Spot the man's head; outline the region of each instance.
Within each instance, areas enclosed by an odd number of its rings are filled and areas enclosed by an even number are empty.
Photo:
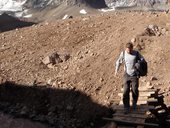
[[[130,42],[129,41],[126,45],[126,52],[130,54],[132,53],[133,49],[133,44]]]

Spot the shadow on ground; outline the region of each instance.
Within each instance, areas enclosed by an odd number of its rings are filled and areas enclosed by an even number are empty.
[[[108,117],[110,113],[110,110],[106,107],[94,102],[91,98],[84,93],[80,91],[78,91],[74,89],[70,90],[60,89],[56,89],[46,86],[35,86],[19,85],[12,82],[6,82],[0,85],[0,111],[1,109],[3,113],[4,112],[19,118],[28,118],[34,121],[36,121],[48,124],[50,126],[56,127],[58,128],[63,127],[70,128],[74,127],[75,128],[82,127],[80,128],[87,127],[97,127],[102,126],[104,122],[101,121],[102,117],[104,116]]]
[[[21,28],[31,26],[36,23],[31,22],[23,21],[22,21],[5,13],[4,12],[1,16],[0,14],[0,32],[3,32],[12,30],[17,28]]]

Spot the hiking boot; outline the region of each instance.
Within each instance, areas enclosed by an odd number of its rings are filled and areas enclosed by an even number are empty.
[[[130,109],[128,108],[124,108],[124,114],[128,114],[130,111]]]

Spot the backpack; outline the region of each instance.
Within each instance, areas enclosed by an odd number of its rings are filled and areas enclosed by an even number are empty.
[[[139,52],[137,50],[136,55],[136,59],[135,68],[137,72],[137,75],[140,76],[147,76],[148,69],[148,65],[146,61],[144,60],[140,60],[139,56]],[[125,55],[125,54],[123,50],[123,59]],[[125,60],[125,59],[124,58],[124,60]]]

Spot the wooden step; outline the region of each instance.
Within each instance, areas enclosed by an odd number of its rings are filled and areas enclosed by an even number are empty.
[[[138,100],[137,105],[147,104],[151,103],[155,103],[159,101],[156,99],[148,99],[146,100]],[[123,101],[121,100],[119,103],[119,105],[123,105]],[[131,100],[130,103],[130,105],[132,105],[132,101],[134,100]]]
[[[138,118],[134,118],[130,117],[126,118],[128,117],[116,117],[112,119],[114,119],[124,121],[129,121],[127,122],[131,121],[129,122],[133,121],[135,123],[145,123],[145,120],[147,119]],[[127,126],[127,125],[126,124],[126,126]],[[133,125],[132,124],[132,126],[133,126]],[[139,126],[139,125],[138,124],[138,126]],[[142,127],[142,126],[141,125],[141,127]],[[135,128],[135,127],[134,126],[134,128]]]
[[[139,92],[141,89],[141,91],[150,90],[154,89],[154,86],[139,86],[138,88]],[[122,87],[121,91],[123,89]],[[156,88],[155,90],[157,90]]]
[[[134,111],[133,109],[130,109],[130,113],[135,114],[143,114],[147,113],[147,111],[143,111],[139,110],[138,109]],[[120,114],[124,113],[124,110],[116,110],[116,112],[114,113]]]
[[[144,126],[138,126],[135,128],[144,128]]]
[[[149,89],[154,89],[154,86],[153,85],[147,86],[149,85],[139,85],[138,89],[140,90]]]
[[[165,115],[166,111],[165,109],[161,109],[163,110],[158,110],[158,114],[163,114],[164,113]]]
[[[147,117],[147,115],[143,114],[141,114],[129,113],[125,115],[124,113],[115,113],[114,115],[113,113],[113,118],[118,117],[124,117],[129,118],[133,118],[146,119]]]
[[[118,117],[118,116],[114,117],[111,119],[123,121],[127,121],[130,122],[128,121],[132,122],[131,121],[135,123],[144,122],[145,122],[145,118],[140,118],[126,117],[121,117],[119,116],[120,117]],[[128,115],[128,114],[127,113],[127,115]]]
[[[150,96],[155,94],[154,90],[153,92],[139,92],[139,96],[142,96],[147,97],[145,96],[150,97],[152,97]],[[119,98],[120,97],[123,97],[123,93],[121,92],[122,93],[118,93]],[[130,92],[130,95],[132,95],[132,92]]]
[[[139,92],[157,92],[159,90],[155,89],[151,89],[143,88],[139,88]],[[122,93],[124,89],[122,87],[121,91]]]
[[[136,128],[133,126],[118,126],[116,127],[110,127],[113,128]]]
[[[158,100],[153,97],[147,97],[147,96],[144,96],[142,97],[140,96],[138,97],[138,101],[153,101],[156,102]],[[133,99],[132,95],[130,95],[130,98],[131,100]],[[123,97],[120,98],[119,100],[123,100]],[[118,100],[117,101],[118,101]]]
[[[162,106],[160,105],[158,106],[155,107],[155,108],[158,112],[158,110],[162,110]]]
[[[141,105],[148,104],[148,102],[146,101],[139,101],[138,100],[137,105]],[[119,105],[123,105],[123,101],[121,101],[120,100]],[[131,107],[132,106],[132,102],[130,102]]]
[[[136,121],[132,119],[131,118],[131,121],[129,117],[129,121],[124,120],[120,119],[107,118],[103,118],[103,120],[111,121],[115,122],[119,125],[120,124],[121,125],[125,125],[138,126],[138,125],[143,126],[148,126],[159,127],[159,125],[158,124],[150,123],[143,123],[143,119],[139,120]]]
[[[137,107],[137,111],[142,112],[144,112],[155,109],[155,107],[154,106],[142,105],[138,105]],[[116,106],[112,106],[113,110],[122,111],[124,111],[124,106],[122,105],[114,105]]]

